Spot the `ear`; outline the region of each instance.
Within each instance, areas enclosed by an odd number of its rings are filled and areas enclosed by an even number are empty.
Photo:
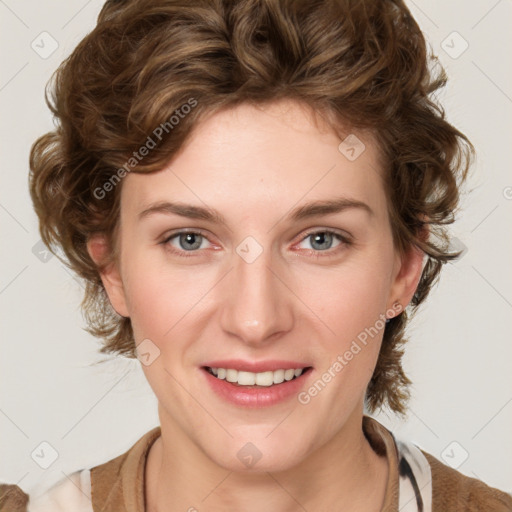
[[[112,262],[100,271],[100,276],[110,301],[113,307],[118,314],[124,317],[129,317],[126,296],[120,272],[117,263]],[[87,250],[92,260],[101,268],[101,262],[106,261],[109,254],[110,248],[105,236],[103,235],[95,235],[87,241]]]
[[[394,277],[388,298],[387,308],[393,310],[393,304],[399,303],[402,306],[400,312],[405,309],[412,299],[417,288],[423,270],[424,252],[416,246],[411,246],[409,250],[403,255],[397,254],[395,261]]]

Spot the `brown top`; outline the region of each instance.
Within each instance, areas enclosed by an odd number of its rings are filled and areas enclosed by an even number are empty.
[[[160,435],[160,427],[156,427],[139,440],[130,451],[105,464],[96,467],[91,470],[93,511],[106,512],[145,512],[144,492],[145,476],[144,472],[147,455],[152,444]],[[398,460],[396,448],[392,434],[373,418],[363,416],[363,431],[377,454],[388,456],[389,475],[382,512],[393,512],[398,511]],[[114,486],[108,482],[113,482],[112,475],[113,470],[117,476]],[[123,502],[124,508],[118,506]]]
[[[129,450],[115,458],[90,470],[91,480],[91,504],[84,508],[69,502],[69,494],[61,494],[66,496],[66,504],[57,499],[51,502],[50,508],[38,504],[36,499],[31,509],[32,501],[27,506],[28,496],[18,486],[0,484],[0,512],[80,512],[86,508],[93,512],[145,512],[145,469],[147,457],[151,446],[161,434],[160,427],[155,427],[139,439]],[[512,512],[512,496],[488,486],[481,481],[468,477],[445,465],[427,453],[421,452],[426,458],[430,467],[432,478],[432,512]],[[393,435],[383,425],[366,415],[363,419],[363,431],[376,453],[385,455],[388,462],[389,474],[382,512],[399,512],[399,455]],[[83,491],[79,490],[80,498],[83,501]],[[51,494],[51,488],[46,495]]]

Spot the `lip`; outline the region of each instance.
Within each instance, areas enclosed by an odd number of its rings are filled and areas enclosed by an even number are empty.
[[[268,371],[275,371],[281,369],[287,370],[288,369],[294,369],[310,367],[313,366],[309,363],[299,362],[295,361],[275,360],[269,360],[256,362],[252,361],[246,361],[239,359],[231,359],[229,360],[218,360],[207,362],[203,365],[212,368],[216,368],[235,369],[239,371],[246,371],[256,373]]]
[[[284,402],[296,396],[305,386],[307,381],[312,373],[313,368],[309,365],[302,375],[289,381],[267,387],[238,386],[229,382],[224,379],[219,379],[210,373],[205,366],[212,367],[230,368],[254,372],[271,371],[270,361],[255,364],[249,363],[245,365],[234,364],[234,361],[217,361],[201,367],[201,372],[204,376],[206,383],[214,393],[224,401],[236,406],[240,407],[256,409],[273,406]],[[306,368],[303,363],[289,363],[282,366],[283,362],[272,361],[274,369]],[[226,366],[221,366],[227,362],[230,363]],[[256,370],[247,368],[258,368]]]

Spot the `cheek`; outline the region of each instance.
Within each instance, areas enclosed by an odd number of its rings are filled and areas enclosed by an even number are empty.
[[[318,316],[324,322],[326,327],[336,338],[346,340],[355,336],[362,330],[375,324],[380,314],[385,312],[389,289],[389,269],[382,262],[362,260],[339,268],[330,272],[313,272],[307,278],[302,280],[301,296],[307,297],[307,304]]]
[[[359,258],[330,272],[311,272],[302,285],[301,296],[307,297],[307,304],[322,322],[322,331],[326,334],[318,338],[318,353],[322,361],[319,376],[326,372],[325,378],[333,382],[330,393],[346,397],[342,400],[335,398],[339,408],[346,405],[345,400],[361,396],[364,391],[376,365],[385,325],[385,314],[390,282],[390,267],[393,259],[382,253],[366,258]]]
[[[136,254],[132,253],[124,268],[125,273],[124,281],[129,310],[136,341],[142,338],[149,338],[160,344],[178,330],[181,324],[187,324],[189,313],[201,307],[201,300],[208,292],[208,281],[189,268],[183,268],[171,267],[161,255],[149,254]]]

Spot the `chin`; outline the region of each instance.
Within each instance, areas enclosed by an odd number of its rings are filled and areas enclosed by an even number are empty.
[[[296,441],[300,439],[304,440],[304,434],[295,436],[274,432],[269,436],[270,429],[260,429],[257,431],[253,429],[244,429],[247,435],[236,435],[232,438],[225,439],[225,443],[214,443],[210,441],[207,446],[203,446],[203,450],[214,463],[230,471],[240,473],[260,473],[286,471],[300,464],[307,456],[307,446],[299,446]]]

